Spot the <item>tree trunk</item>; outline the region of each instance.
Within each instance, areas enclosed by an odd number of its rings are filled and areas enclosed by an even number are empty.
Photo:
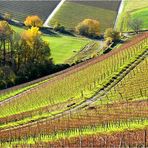
[[[6,62],[6,43],[4,39],[3,43],[4,41],[3,46],[4,44],[3,51],[3,63],[5,66]]]

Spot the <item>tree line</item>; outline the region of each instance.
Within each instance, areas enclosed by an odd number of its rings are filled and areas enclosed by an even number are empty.
[[[41,33],[38,28],[36,24],[29,20],[35,20],[38,18],[29,19],[31,18],[27,19],[26,20],[26,26],[29,26],[29,28],[21,33],[16,33],[11,27],[8,23],[7,21],[0,21],[0,88],[6,88],[16,84],[32,80],[32,79],[40,77],[47,74],[51,73],[53,65],[52,59],[51,57],[50,48],[47,42],[43,41],[41,37]],[[33,22],[38,22],[38,24],[42,24],[41,23],[40,21],[35,21]]]

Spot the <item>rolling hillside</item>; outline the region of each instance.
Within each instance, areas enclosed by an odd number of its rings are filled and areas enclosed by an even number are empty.
[[[137,135],[142,134],[137,130],[147,130],[148,123],[147,116],[147,97],[146,86],[147,79],[146,75],[147,71],[147,40],[148,34],[146,33],[136,37],[117,50],[114,50],[107,54],[80,64],[73,67],[54,77],[26,92],[11,98],[8,102],[1,102],[0,114],[0,130],[1,146],[27,146],[31,145],[36,147],[39,145],[44,145],[49,146],[54,145],[61,146],[61,141],[66,146],[66,142],[67,140],[71,147],[73,140],[79,139],[75,144],[80,146],[80,142],[84,142],[87,147],[90,139],[87,139],[90,136],[93,140],[92,144],[96,146],[95,140],[95,136],[103,137],[105,133],[113,136],[116,140],[109,138],[108,140],[113,142],[114,146],[118,146],[117,141],[119,144],[123,133],[127,136],[132,133],[126,129],[132,130]],[[128,88],[133,84],[133,94],[122,89],[123,86]],[[138,140],[138,144],[143,144],[143,140]],[[129,141],[125,139],[124,140],[128,146]],[[119,134],[118,140],[114,134]],[[133,141],[132,146],[136,146]],[[88,143],[85,143],[86,138]],[[82,139],[80,141],[80,134]],[[114,90],[117,93],[113,93]],[[11,129],[11,135],[9,132]]]
[[[88,1],[66,1],[55,15],[49,24],[53,25],[56,21],[57,21],[62,24],[67,28],[70,29],[74,29],[77,24],[83,20],[87,18],[95,19],[99,21],[101,26],[101,32],[104,32],[105,29],[109,27],[113,27],[116,17],[120,1],[92,1],[94,2]]]
[[[148,32],[146,31],[135,33],[127,33],[131,30],[128,25],[129,18],[140,18],[143,22],[142,30],[148,30],[148,24],[147,17],[148,15],[147,0],[112,0],[108,1],[102,0],[67,0],[61,2],[62,6],[56,12],[49,25],[53,26],[56,21],[65,26],[66,29],[73,31],[78,23],[87,18],[98,20],[100,24],[102,35],[106,29],[110,27],[115,28],[126,33],[114,32],[105,33],[104,38],[100,35],[100,39],[90,39],[76,34],[72,35],[67,35],[50,28],[42,27],[41,28],[33,27],[27,31],[29,27],[21,25],[17,23],[2,21],[0,23],[0,85],[7,89],[0,90],[0,148],[127,148],[148,148]],[[38,15],[45,21],[54,8],[59,4],[60,0],[30,1],[13,1],[0,1],[0,14],[9,13],[13,15],[13,19],[24,22],[24,18],[29,15]],[[49,58],[49,53],[54,63],[51,65],[47,63],[52,61]],[[50,75],[44,74],[48,70],[52,70]],[[121,34],[120,39],[115,39],[118,34]],[[42,74],[43,70],[43,74],[35,76],[38,72]],[[108,47],[104,48],[107,43]]]

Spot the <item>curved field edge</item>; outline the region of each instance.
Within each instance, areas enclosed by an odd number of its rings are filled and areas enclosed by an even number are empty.
[[[53,57],[54,55],[53,59],[56,58],[56,64],[59,63],[63,63],[71,57],[75,55],[74,51],[78,51],[77,52],[83,48],[88,44],[92,41],[91,40],[86,38],[76,37],[69,36],[58,34],[57,37],[52,35],[50,36],[43,34],[42,36],[43,40],[48,42],[51,49],[51,53]],[[47,76],[47,77],[36,80],[30,83],[31,82],[24,84],[8,89],[4,90],[0,90],[0,105],[1,103],[1,102],[20,93],[21,93],[39,84],[33,84],[36,83],[43,83],[39,81],[43,81],[47,79],[51,76]],[[23,28],[11,25],[11,28],[16,32],[20,33],[24,31],[26,29],[24,28]],[[59,62],[58,62],[60,58],[61,59],[64,60]],[[28,85],[32,85],[33,86],[28,86]]]
[[[39,120],[46,119],[47,117],[49,118],[54,116],[54,117],[59,114],[61,114],[67,111],[68,110],[62,110],[58,112],[58,110],[55,111],[47,113],[44,113],[40,115],[36,115],[31,117],[25,118],[23,120],[19,120],[14,122],[9,122],[6,124],[1,124],[0,127],[1,129],[6,128],[14,127],[17,126],[21,125],[34,121],[34,122]],[[138,61],[137,58],[135,60],[134,58],[132,62],[132,59],[129,63],[132,68],[130,69],[127,65],[123,65],[121,69],[120,68],[119,73],[125,68],[127,69],[125,70],[129,72],[127,74],[130,74],[136,67],[134,67],[130,64],[134,61],[138,62],[136,61]],[[106,99],[108,102],[108,99],[104,98],[102,99],[100,95],[100,97],[98,96],[99,99],[98,100],[103,100],[103,105],[104,104],[106,103]],[[120,79],[118,80],[120,84],[120,80],[121,82],[122,80],[125,76],[126,78],[126,73],[124,77],[124,74],[122,79],[122,77],[117,79]],[[137,99],[133,99],[132,101],[137,100],[141,100],[145,98],[135,98]],[[78,102],[77,105],[77,106],[76,105],[74,106],[73,107],[73,108],[77,107],[80,104]],[[139,66],[142,63],[137,63],[135,64],[139,64],[139,65],[136,66]],[[95,102],[97,103],[98,101],[97,100],[93,102],[93,103]],[[114,75],[115,78],[117,74],[118,75],[116,71],[116,75]],[[118,99],[115,100],[115,99],[112,100],[117,101]],[[142,58],[141,60],[140,58],[140,61],[144,59]],[[111,79],[109,80],[108,81],[108,82],[112,80]],[[106,87],[102,88],[102,89],[106,89],[104,88]],[[113,89],[111,87],[111,89],[109,91]],[[145,61],[146,59],[144,57]],[[134,63],[133,65],[135,66],[135,65]],[[102,101],[100,102],[101,104],[102,102]],[[116,87],[116,82],[115,85]],[[105,91],[106,92],[107,94],[107,91]],[[106,93],[105,95],[106,98]],[[96,95],[95,97],[97,98]],[[91,98],[90,99],[91,101]],[[81,105],[81,102],[80,103]]]
[[[123,132],[129,130],[135,130],[144,129],[148,127],[148,120],[147,118],[145,119],[138,119],[122,121],[114,122],[109,122],[101,125],[89,126],[81,128],[78,128],[72,129],[62,132],[59,131],[55,133],[47,135],[41,134],[43,135],[39,135],[36,137],[26,137],[24,141],[24,139],[16,140],[18,139],[13,139],[12,141],[6,142],[1,140],[1,145],[3,146],[8,145],[12,146],[18,144],[32,144],[32,145],[37,143],[38,142],[51,142],[64,139],[68,139],[81,136],[102,134],[106,133],[107,134],[112,134],[118,132]]]
[[[2,104],[4,100],[9,101],[5,99],[9,99],[9,98],[17,95],[23,92],[35,87],[42,84],[42,83],[46,83],[44,82],[48,81],[48,79],[46,80],[44,80],[40,82],[35,83],[31,85],[25,86],[27,87],[20,88],[14,91],[12,89],[10,93],[6,93],[5,95],[5,91],[3,95],[2,93],[0,96],[0,104],[2,101]]]

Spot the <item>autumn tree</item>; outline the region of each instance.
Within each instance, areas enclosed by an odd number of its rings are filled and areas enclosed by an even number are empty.
[[[17,60],[16,58],[17,64],[17,70],[19,75],[21,75],[21,77],[29,77],[27,78],[28,80],[31,76],[31,79],[37,75],[37,78],[43,71],[43,67],[48,66],[52,64],[52,61],[50,57],[50,49],[48,43],[42,40],[41,35],[41,33],[37,27],[32,27],[29,29],[24,31],[21,35],[20,41],[16,43],[19,48],[17,54]],[[46,68],[47,70],[47,67]]]
[[[130,19],[128,23],[129,28],[131,28],[137,35],[138,33],[141,29],[143,24],[143,21],[142,20],[138,18],[133,18],[135,19]]]
[[[99,35],[100,31],[100,23],[96,20],[88,19],[86,19],[84,20],[77,25],[75,29],[76,29],[76,31],[78,34],[90,37],[95,37]]]
[[[11,53],[11,57],[12,59],[13,52],[12,39],[13,31],[9,25],[8,22],[4,21],[0,21],[0,51],[1,55],[0,59],[2,60],[4,65],[6,64],[6,53],[9,52]]]
[[[41,35],[41,31],[40,33],[39,28],[35,27],[31,27],[30,29],[24,31],[21,36],[22,44],[23,49],[24,47],[24,61],[35,60],[42,61],[42,57],[43,59],[47,58],[47,60],[50,56],[50,49],[48,45],[48,43],[46,43],[46,42],[42,40]]]
[[[18,33],[14,32],[6,21],[0,21],[0,88],[6,88],[13,85],[23,82],[25,82],[51,73],[54,71],[53,66],[52,60],[50,57],[50,51],[49,44],[46,42],[42,40],[42,36],[40,31],[38,27],[32,27],[27,30],[23,31],[22,33]]]
[[[28,16],[24,22],[25,25],[31,27],[31,26],[36,27],[42,27],[43,23],[43,22],[39,16],[34,15],[32,16]]]
[[[109,41],[113,40],[111,41],[116,41],[120,39],[120,33],[112,28],[108,28],[108,30],[107,28],[104,34],[104,38],[107,40],[111,40]]]

